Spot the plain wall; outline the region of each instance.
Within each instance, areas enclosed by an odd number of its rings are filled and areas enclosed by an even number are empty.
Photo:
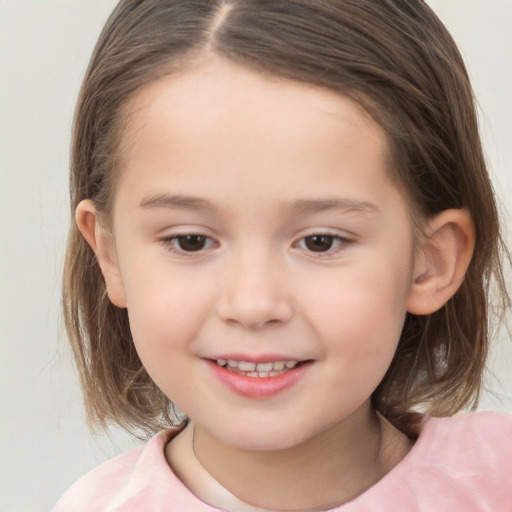
[[[67,193],[68,151],[72,114],[81,78],[98,34],[114,4],[112,0],[72,0],[50,1],[0,0],[0,297],[0,512],[41,512],[49,509],[68,486],[90,468],[138,443],[114,428],[109,436],[93,437],[86,430],[80,391],[60,323],[60,282],[67,226],[69,219]],[[509,92],[512,82],[512,0],[431,0],[431,4],[453,33],[467,62],[481,108],[481,120],[485,145],[496,187],[512,211],[512,96]],[[488,384],[498,396],[485,393],[481,407],[512,412],[512,343],[503,334],[493,353],[492,368],[495,377],[488,376]]]

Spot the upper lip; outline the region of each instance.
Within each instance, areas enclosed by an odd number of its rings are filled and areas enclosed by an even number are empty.
[[[215,361],[220,360],[233,360],[239,362],[261,363],[265,363],[281,361],[287,362],[288,361],[293,361],[302,362],[308,360],[301,357],[295,357],[290,355],[276,354],[264,354],[254,355],[235,353],[230,353],[228,354],[219,354],[212,356],[205,357],[205,359],[209,359]]]

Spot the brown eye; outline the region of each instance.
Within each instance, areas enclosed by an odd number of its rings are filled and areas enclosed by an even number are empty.
[[[339,238],[331,235],[313,235],[304,238],[304,244],[307,249],[313,252],[324,252],[329,250],[333,248],[334,242]]]
[[[195,233],[185,233],[183,234],[178,234],[160,239],[160,243],[164,246],[165,249],[174,254],[182,257],[191,256],[199,256],[208,253],[210,249],[213,249],[219,246],[218,242],[208,236]]]
[[[187,252],[192,252],[199,251],[205,248],[207,240],[207,237],[203,235],[189,234],[191,235],[183,235],[175,237],[176,244],[180,250]]]

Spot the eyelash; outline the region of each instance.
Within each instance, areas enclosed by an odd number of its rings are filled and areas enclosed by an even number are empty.
[[[351,240],[341,236],[328,233],[323,233],[319,232],[308,235],[301,238],[291,245],[295,248],[301,248],[307,252],[322,257],[327,257],[342,251],[345,247],[351,243]],[[196,233],[188,233],[184,234],[179,234],[168,237],[161,240],[162,243],[170,252],[184,256],[192,257],[201,253],[213,247],[218,246],[218,244],[208,236]],[[330,247],[325,250],[316,251],[307,246],[308,241],[316,242],[314,239],[326,239]],[[187,250],[179,246],[188,238],[193,238],[198,239],[203,244],[196,250]],[[306,244],[306,247],[301,247],[302,243]],[[331,247],[334,243],[335,247]]]
[[[179,247],[180,242],[187,238],[191,238],[193,237],[201,239],[206,245],[209,242],[213,242],[213,240],[208,236],[196,233],[187,233],[185,234],[179,234],[168,237],[161,240],[161,241],[166,249],[173,253],[188,256],[193,256],[205,250],[204,245],[197,250],[188,250],[182,248],[184,247]],[[213,245],[216,243],[214,241]]]
[[[314,239],[328,239],[330,247],[326,250],[316,251],[306,247],[307,248],[302,247],[303,249],[312,254],[316,255],[320,257],[326,257],[334,255],[341,251],[348,246],[351,242],[350,240],[344,237],[330,233],[323,233],[314,233],[310,235],[303,237],[293,244],[294,247],[300,247],[301,243],[307,244],[308,240],[310,241],[314,241]],[[334,249],[331,245],[335,244]]]

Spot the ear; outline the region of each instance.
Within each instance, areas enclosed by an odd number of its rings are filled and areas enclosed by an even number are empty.
[[[112,303],[121,308],[126,308],[126,296],[115,252],[114,243],[110,231],[105,225],[101,223],[93,203],[89,200],[83,200],[79,204],[76,210],[75,218],[79,230],[95,254],[105,281],[109,298]]]
[[[406,306],[408,312],[418,315],[424,315],[432,313],[441,308],[456,292],[462,283],[473,253],[475,242],[474,226],[468,211],[463,209],[450,209],[442,212],[428,222],[421,245],[416,254],[411,287]]]

